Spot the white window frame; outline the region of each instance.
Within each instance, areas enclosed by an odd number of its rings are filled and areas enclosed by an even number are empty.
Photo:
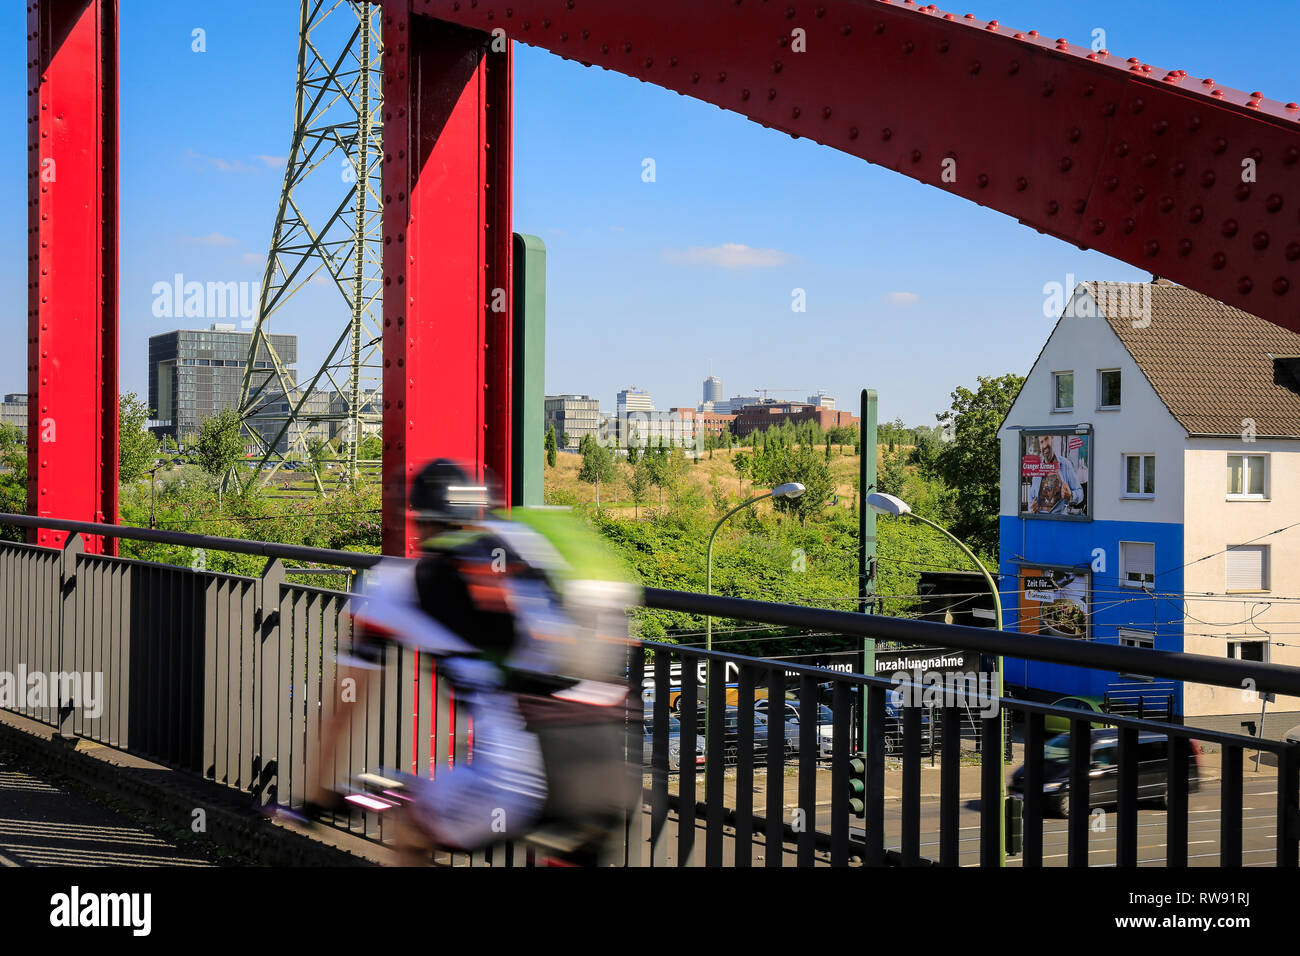
[[[1116,411],[1121,410],[1123,398],[1123,379],[1122,370],[1118,368],[1097,369],[1097,409],[1103,411]],[[1120,377],[1120,396],[1121,404],[1111,405],[1102,404],[1104,396],[1103,380],[1102,376],[1107,373],[1113,373]]]
[[[1119,541],[1119,582],[1122,588],[1143,589],[1146,584],[1154,589],[1155,557],[1155,542],[1127,541]],[[1128,576],[1125,545],[1150,545],[1152,557],[1151,582],[1129,581]]]
[[[1119,628],[1118,633],[1118,642],[1120,646],[1135,647],[1147,649],[1155,649],[1155,636],[1154,632],[1128,628]],[[1128,672],[1122,672],[1120,676],[1132,678],[1139,681],[1148,682],[1155,681],[1152,676]]]
[[[1149,452],[1122,453],[1122,498],[1135,499],[1144,499],[1149,500],[1155,498],[1155,492],[1129,492],[1127,483],[1128,463],[1129,458],[1138,458],[1140,463],[1139,478],[1139,488],[1144,487],[1147,468],[1145,459],[1150,458],[1154,470],[1154,460],[1156,456]]]
[[[1071,413],[1074,409],[1074,389],[1075,383],[1073,370],[1060,370],[1052,372],[1052,400],[1051,404],[1053,413]],[[1057,400],[1058,388],[1057,381],[1059,377],[1064,375],[1069,375],[1072,381],[1071,388],[1071,404],[1068,406],[1059,406],[1056,404]]]
[[[1269,453],[1248,453],[1244,452],[1228,454],[1225,459],[1225,485],[1227,480],[1226,471],[1231,459],[1235,457],[1243,459],[1243,488],[1250,488],[1249,472],[1246,463],[1253,458],[1262,460],[1263,473],[1262,494],[1226,492],[1225,497],[1227,501],[1269,501],[1271,464]]]
[[[1227,642],[1227,655],[1229,659],[1243,660],[1240,654],[1241,647],[1248,644],[1253,645],[1263,645],[1263,651],[1261,663],[1269,663],[1271,656],[1271,641],[1268,637],[1254,638],[1235,637]]]
[[[1225,594],[1241,593],[1245,594],[1256,593],[1268,593],[1271,589],[1271,545],[1250,544],[1230,545],[1225,553]],[[1260,588],[1231,588],[1228,581],[1229,571],[1228,567],[1229,553],[1238,548],[1243,549],[1259,550],[1262,554]]]

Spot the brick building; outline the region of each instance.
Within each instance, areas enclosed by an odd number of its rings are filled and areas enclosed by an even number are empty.
[[[737,437],[743,438],[754,432],[780,426],[788,421],[796,425],[811,421],[815,422],[824,430],[858,424],[860,419],[848,412],[796,402],[771,402],[746,406],[739,411],[732,426],[732,433]]]

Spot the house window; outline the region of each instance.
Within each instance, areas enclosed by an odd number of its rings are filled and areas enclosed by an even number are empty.
[[[1073,387],[1074,383],[1072,371],[1053,373],[1054,391],[1053,411],[1071,411],[1073,407]]]
[[[1241,545],[1229,547],[1225,555],[1226,561],[1226,590],[1230,592],[1239,591],[1267,591],[1269,586],[1269,545]]]
[[[1228,641],[1228,658],[1233,659],[1265,663],[1269,662],[1270,656],[1269,652],[1270,644],[1269,639],[1257,639],[1233,641]]]
[[[1119,645],[1147,649],[1154,649],[1154,634],[1150,632],[1125,629],[1120,629],[1118,633]],[[1121,672],[1121,676],[1139,681],[1150,682],[1154,680],[1151,676],[1129,672]]]
[[[1119,369],[1099,370],[1098,394],[1099,398],[1098,407],[1103,410],[1115,410],[1121,407],[1121,373]]]
[[[1260,500],[1266,498],[1266,485],[1267,455],[1228,455],[1227,460],[1227,494],[1229,498],[1243,500]]]
[[[1148,455],[1135,455],[1125,454],[1124,458],[1125,476],[1125,497],[1134,497],[1149,498],[1154,496],[1154,475],[1155,471],[1154,456]]]
[[[1120,542],[1121,571],[1120,582],[1125,587],[1139,588],[1154,584],[1154,543]]]

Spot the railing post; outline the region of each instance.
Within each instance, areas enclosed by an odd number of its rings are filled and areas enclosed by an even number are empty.
[[[286,582],[285,566],[279,558],[271,558],[265,565],[256,591],[257,677],[258,684],[255,693],[258,701],[254,729],[255,749],[252,770],[252,789],[259,806],[274,802],[278,790],[280,759],[278,751],[281,683],[279,671],[280,656],[282,587]]]
[[[85,551],[83,537],[78,533],[72,533],[65,541],[61,554],[59,594],[54,597],[54,606],[47,610],[53,616],[57,612],[59,624],[59,654],[57,670],[63,674],[78,670],[76,642],[77,557]],[[61,694],[58,702],[56,738],[71,741],[77,739],[73,730],[73,701],[65,700]],[[59,680],[60,690],[65,689],[68,685]]]

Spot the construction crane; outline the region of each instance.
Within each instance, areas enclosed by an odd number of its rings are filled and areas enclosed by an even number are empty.
[[[786,387],[784,388],[755,388],[754,391],[762,393],[764,401],[767,400],[769,392],[800,392],[805,391],[801,388],[795,387]]]

